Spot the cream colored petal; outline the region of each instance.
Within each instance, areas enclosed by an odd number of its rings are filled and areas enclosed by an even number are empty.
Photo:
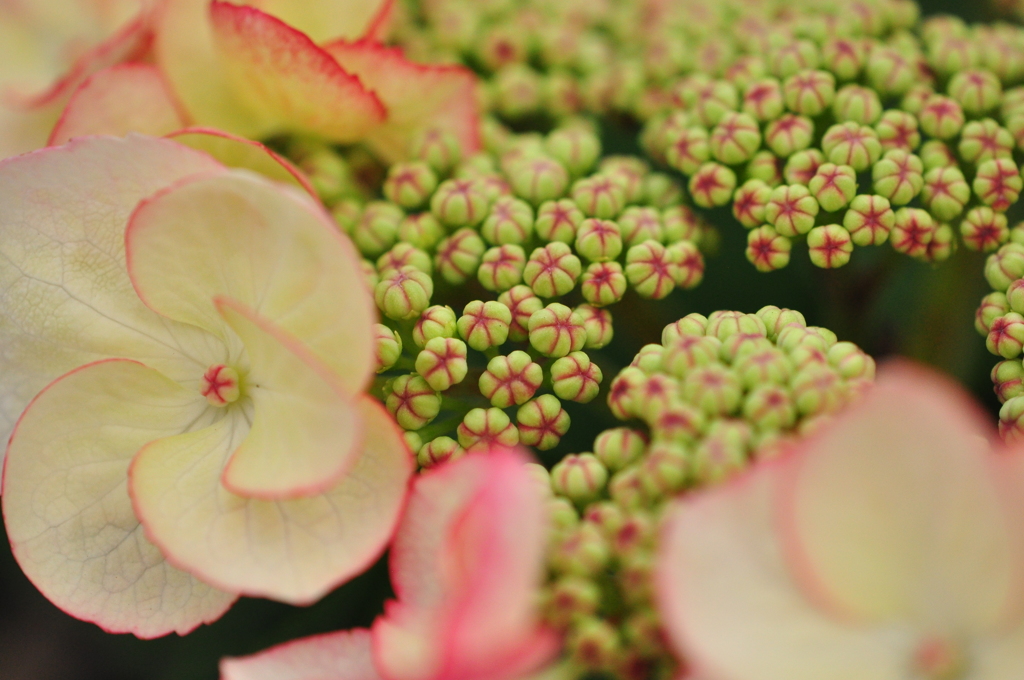
[[[327,493],[302,499],[278,501],[247,499],[228,492],[219,481],[228,459],[250,430],[244,412],[236,411],[205,430],[160,440],[143,449],[132,464],[129,486],[135,509],[146,528],[147,534],[175,564],[224,589],[299,604],[310,604],[341,583],[361,572],[380,556],[391,537],[403,504],[413,465],[399,430],[381,406],[366,396],[362,405],[367,434],[362,457],[345,477]]]
[[[205,400],[142,364],[123,360],[109,360],[80,367],[49,386],[35,399],[20,420],[8,448],[2,501],[6,526],[14,554],[27,576],[53,603],[71,615],[95,623],[111,632],[130,632],[145,639],[173,632],[183,634],[220,616],[236,597],[215,589],[168,564],[158,549],[148,541],[134,514],[127,489],[127,474],[131,459],[139,449],[155,439],[183,432],[208,409]]]
[[[999,634],[984,636],[968,648],[969,680],[1018,680],[1024,668],[1024,622],[1018,621],[1015,627]]]
[[[379,680],[380,676],[373,665],[369,630],[355,629],[303,638],[281,644],[256,654],[245,657],[223,659],[220,664],[221,680]]]
[[[208,365],[223,357],[224,348],[206,333],[160,317],[144,306],[131,286],[125,265],[124,232],[130,213],[141,199],[186,176],[219,171],[221,166],[205,155],[165,140],[131,136],[125,139],[103,138],[82,139],[63,147],[44,150],[0,163],[0,320],[0,437],[6,439],[14,420],[31,398],[50,381],[75,367],[98,359],[121,356],[141,360],[176,380],[196,385]]]
[[[51,133],[61,114],[61,107],[57,105],[24,110],[0,104],[0,160],[45,147]]]
[[[307,35],[316,43],[337,39],[356,40],[375,30],[385,20],[394,0],[305,0],[301,2],[290,0],[258,0],[250,4],[279,19]]]
[[[308,196],[248,173],[238,171],[186,182],[145,202],[133,217],[126,236],[130,272],[139,294],[153,310],[175,320],[217,331],[224,326],[212,299],[221,294],[239,301],[307,346],[319,360],[332,369],[351,392],[360,391],[374,369],[373,332],[374,308],[354,249],[323,209]]]

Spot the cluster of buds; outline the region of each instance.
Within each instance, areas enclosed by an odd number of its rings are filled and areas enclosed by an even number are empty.
[[[873,381],[874,360],[852,343],[839,341],[831,330],[807,325],[801,312],[767,306],[754,314],[720,310],[707,317],[693,313],[664,328],[661,344],[646,345],[611,382],[607,405],[626,425],[603,432],[594,440],[593,451],[565,456],[546,476],[555,495],[552,505],[557,527],[550,554],[551,577],[546,602],[549,622],[566,631],[567,648],[574,661],[591,670],[610,671],[632,678],[626,670],[638,664],[659,678],[674,663],[662,646],[657,616],[652,605],[652,568],[660,513],[667,500],[690,489],[722,481],[758,459],[776,454],[787,441],[809,432],[857,396]]]
[[[975,316],[975,328],[985,339],[987,349],[1002,360],[990,370],[995,393],[1001,403],[999,428],[1002,435],[1013,442],[1024,439],[1024,331],[1024,222],[1009,230],[1009,241],[986,259],[984,274],[993,291],[982,299]]]

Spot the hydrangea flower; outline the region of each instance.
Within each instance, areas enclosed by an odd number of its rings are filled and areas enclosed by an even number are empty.
[[[547,536],[546,493],[532,477],[523,454],[507,449],[494,449],[486,453],[472,454],[423,474],[416,478],[390,554],[392,580],[398,599],[389,603],[370,631],[358,629],[297,640],[249,657],[224,660],[221,665],[222,680],[310,680],[322,678],[326,680],[490,680],[524,677],[551,659],[557,648],[556,637],[538,625],[535,598],[542,574],[543,557]]]
[[[1024,559],[1020,515],[1024,492],[1024,454],[992,443],[994,433],[969,400],[945,380],[910,366],[893,366],[860,403],[773,462],[762,464],[726,485],[678,500],[669,512],[658,561],[658,601],[673,646],[697,676],[729,679],[892,678],[987,680],[1016,678],[1024,664],[1024,625],[1019,606]]]
[[[380,405],[361,393],[375,368],[372,302],[352,247],[310,196],[244,171],[230,170],[204,154],[166,140],[134,136],[124,139],[88,138],[0,163],[0,281],[4,435],[10,432],[3,482],[3,514],[14,554],[32,582],[61,609],[110,630],[146,637],[186,632],[219,616],[240,593],[306,604],[362,570],[381,554],[399,517],[412,465],[400,432]]]

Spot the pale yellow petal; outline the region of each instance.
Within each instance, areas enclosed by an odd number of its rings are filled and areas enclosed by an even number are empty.
[[[305,0],[298,2],[291,0],[257,0],[251,4],[306,34],[316,43],[337,39],[355,40],[364,37],[367,33],[372,31],[384,20],[394,0]]]

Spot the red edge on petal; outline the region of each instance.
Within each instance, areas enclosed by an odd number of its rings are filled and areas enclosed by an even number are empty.
[[[319,202],[318,194],[307,176],[296,166],[287,159],[273,151],[260,142],[226,132],[218,129],[199,126],[192,126],[167,134],[166,138],[173,140],[177,137],[192,134],[208,135],[226,139],[251,146],[264,152],[285,169],[299,184],[303,189]]]
[[[384,40],[391,26],[392,19],[394,18],[395,0],[384,0],[383,4],[376,15],[369,24],[361,40],[369,40],[380,41]]]
[[[53,380],[32,399],[18,418],[5,447],[5,454],[0,485],[0,509],[6,518],[6,502],[7,464],[10,459],[9,450],[21,424],[26,415],[43,395],[54,386],[70,376],[98,365],[116,362],[130,363],[145,366],[143,362],[124,358],[107,358],[84,364],[68,372]],[[192,632],[200,626],[217,620],[223,612],[207,620],[198,622],[192,627],[178,631],[171,631],[157,635],[148,635],[133,629],[118,629],[109,627],[100,622],[80,616],[75,612],[60,606],[51,601],[54,607],[73,618],[94,624],[106,633],[115,634],[129,633],[140,639],[156,639],[175,632],[179,635],[185,635]],[[20,561],[16,544],[8,538],[12,554],[16,561]],[[45,592],[27,572],[22,572],[40,593]],[[224,610],[228,608],[237,600],[237,596]]]
[[[213,302],[219,313],[226,308],[244,317],[273,338],[312,370],[327,383],[336,394],[354,408],[358,408],[356,402],[360,400],[360,395],[351,395],[339,384],[333,371],[312,354],[301,341],[244,305],[226,296],[215,296]],[[227,490],[239,496],[267,501],[292,500],[324,493],[335,486],[350,470],[358,461],[359,456],[346,456],[336,469],[325,474],[321,481],[313,485],[292,488],[278,493],[266,494],[243,492],[232,487],[228,480],[229,472],[234,462],[233,454],[222,472],[221,482]],[[354,441],[353,449],[362,449],[365,445],[365,430],[360,422],[360,431]]]
[[[369,629],[363,628],[355,628],[351,629],[328,632],[299,638],[278,644],[249,656],[241,657],[223,657],[219,664],[219,669],[221,680],[234,680],[232,676],[227,675],[226,668],[231,662],[264,659],[282,654],[287,655],[292,649],[324,643],[329,644],[340,638],[363,638],[368,637],[370,633]],[[374,680],[368,677],[364,680]]]

